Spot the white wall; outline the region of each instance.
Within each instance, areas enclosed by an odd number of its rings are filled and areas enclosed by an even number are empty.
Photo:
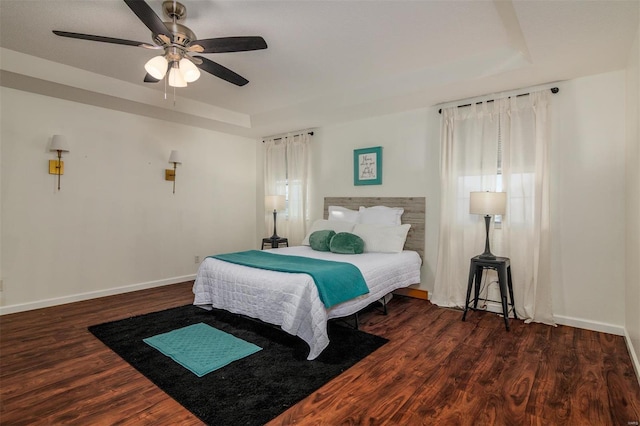
[[[194,256],[256,247],[263,220],[261,185],[261,143],[253,140],[9,89],[1,88],[1,237],[0,242],[3,313],[9,308],[58,302],[148,285],[157,285],[193,276],[196,270]],[[634,146],[625,135],[626,71],[620,71],[559,83],[560,93],[553,96],[552,173],[553,294],[554,312],[563,322],[621,327],[638,318],[627,311],[638,308],[634,302],[625,302],[625,266],[627,270],[626,293],[635,291],[637,283],[625,262],[625,197],[636,197],[625,183],[625,147]],[[317,128],[313,141],[315,178],[313,219],[321,217],[323,196],[425,196],[427,201],[426,250],[421,287],[432,291],[436,264],[439,218],[439,150],[440,116],[434,107]],[[353,186],[353,149],[383,145],[383,184],[379,186]],[[65,156],[65,172],[60,193],[55,190],[55,177],[47,174],[47,161],[55,157],[46,148],[53,134],[64,134],[70,140],[71,152]],[[180,149],[185,163],[178,168],[177,193],[171,195],[171,184],[163,179],[170,149]],[[639,163],[628,158],[626,168],[637,168]],[[638,227],[633,217],[626,222]],[[627,205],[627,216],[635,211]]]
[[[551,148],[552,202],[552,279],[554,311],[560,322],[618,332],[624,327],[624,281],[625,201],[624,162],[625,132],[625,73],[620,71],[559,83],[560,93],[552,96],[552,119],[553,123]],[[426,252],[420,287],[432,292],[436,261],[440,210],[439,200],[440,116],[435,107],[329,126],[319,129],[314,140],[315,177],[316,181],[314,219],[322,216],[322,198],[326,196],[425,196],[427,201]],[[353,186],[353,149],[383,145],[383,186]]]
[[[313,141],[314,153],[314,182],[313,219],[321,218],[323,211],[323,198],[327,196],[403,196],[426,197],[426,246],[420,287],[432,291],[437,257],[438,232],[440,211],[439,199],[440,195],[439,172],[439,116],[437,108],[430,108],[323,127],[317,131]],[[383,146],[383,174],[382,185],[355,186],[353,175],[353,149]]]
[[[636,373],[640,379],[640,123],[640,27],[630,54],[626,73],[627,81],[627,101],[626,176],[626,269],[625,303],[626,326],[631,348],[635,355]]]
[[[15,90],[1,88],[1,252],[3,288],[2,297],[3,313],[60,303],[192,278],[198,268],[194,258],[222,252],[256,247],[256,144],[254,140]],[[48,174],[48,161],[56,156],[47,149],[53,134],[66,135],[71,151],[64,156],[65,168],[60,191],[56,191],[56,177]],[[171,149],[180,150],[184,162],[177,169],[176,194],[172,194],[172,183],[164,180],[164,170],[172,167],[167,161]]]
[[[625,228],[625,183],[624,179],[625,157],[625,71],[618,71],[577,79],[559,84],[560,92],[553,97],[552,112],[551,183],[552,288],[554,314],[561,323],[580,326],[580,320],[619,326],[624,326]]]

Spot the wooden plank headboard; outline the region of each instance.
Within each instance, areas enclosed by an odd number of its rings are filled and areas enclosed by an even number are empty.
[[[425,240],[425,197],[324,197],[324,210],[323,217],[328,219],[328,206],[340,206],[354,210],[358,210],[360,206],[369,207],[380,205],[391,207],[399,207],[404,208],[404,213],[402,217],[402,223],[412,224],[405,243],[405,249],[417,251],[424,262]]]

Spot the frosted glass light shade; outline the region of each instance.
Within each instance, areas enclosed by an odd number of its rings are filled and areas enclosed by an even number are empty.
[[[491,215],[503,215],[506,211],[506,192],[470,192],[470,214]]]
[[[184,79],[178,67],[177,63],[174,62],[174,66],[170,69],[168,82],[170,86],[175,87],[186,87],[187,83]]]
[[[69,148],[65,137],[61,135],[53,135],[50,147],[50,151],[54,151],[69,152]]]
[[[156,56],[148,61],[145,65],[145,69],[149,75],[158,80],[161,80],[165,76],[167,69],[168,63],[166,59],[162,56]]]
[[[168,163],[173,163],[182,164],[181,158],[179,152],[176,150],[172,150],[169,159]]]
[[[272,210],[280,211],[285,209],[286,204],[285,195],[270,195],[265,197],[265,207],[267,211],[274,211]]]
[[[183,58],[179,61],[179,68],[182,75],[186,83],[190,83],[196,81],[200,76],[200,72],[196,65],[192,63],[189,59]]]

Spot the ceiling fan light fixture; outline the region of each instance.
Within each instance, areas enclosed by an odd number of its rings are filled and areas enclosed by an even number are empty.
[[[177,62],[174,62],[169,72],[168,82],[169,86],[174,87],[186,87],[187,83],[183,77],[182,73],[181,73]]]
[[[179,62],[179,68],[182,75],[186,83],[190,83],[196,81],[200,76],[200,72],[193,62],[186,58],[182,58]]]
[[[168,62],[164,56],[156,56],[148,61],[145,65],[145,69],[147,73],[156,79],[159,80],[163,79],[166,73],[167,69]]]
[[[153,44],[132,40],[72,32],[52,30],[56,36],[120,45],[131,46],[164,51],[163,55],[152,58],[145,63],[147,73],[144,77],[144,83],[157,83],[162,80],[173,87],[184,87],[189,83],[198,80],[202,71],[237,86],[243,86],[250,82],[247,79],[220,64],[201,56],[191,56],[192,52],[202,54],[240,52],[259,50],[268,48],[265,40],[260,36],[245,36],[219,37],[199,39],[191,29],[178,22],[186,17],[186,7],[177,0],[164,0],[162,4],[166,17],[171,21],[166,23],[155,13],[147,0],[123,0],[138,18],[151,32]],[[160,0],[153,0],[154,4]]]

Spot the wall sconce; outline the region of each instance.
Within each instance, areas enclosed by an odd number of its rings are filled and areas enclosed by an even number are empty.
[[[58,184],[57,189],[60,190],[60,176],[64,174],[64,162],[60,159],[62,159],[62,152],[69,152],[68,145],[64,136],[60,135],[54,135],[51,142],[50,149],[51,152],[57,152],[58,160],[49,160],[49,174],[54,174],[58,176]]]
[[[180,157],[178,150],[172,150],[169,159],[168,163],[173,163],[174,167],[173,169],[165,169],[165,180],[169,181],[173,181],[173,192],[175,195],[175,181],[177,165],[182,163]]]

